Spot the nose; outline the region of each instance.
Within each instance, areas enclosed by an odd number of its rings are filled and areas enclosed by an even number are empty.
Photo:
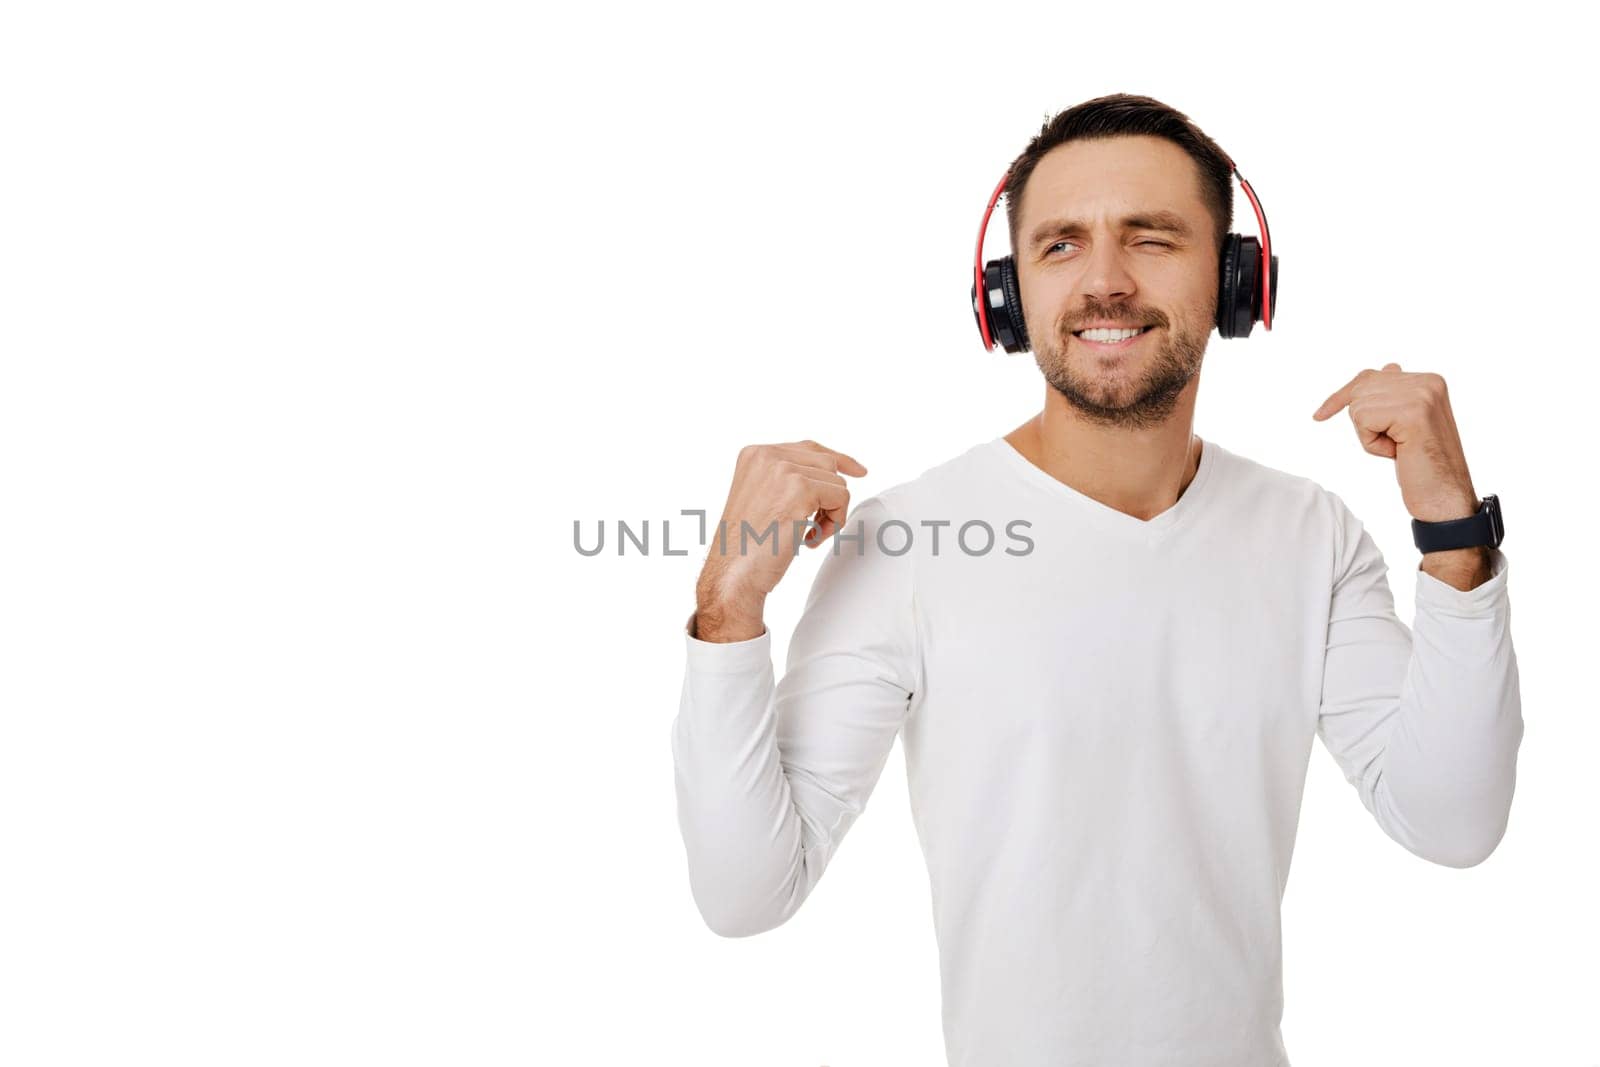
[[[1126,263],[1125,250],[1116,239],[1100,238],[1095,241],[1085,258],[1085,268],[1079,284],[1083,294],[1102,302],[1125,299],[1135,293],[1136,285]]]

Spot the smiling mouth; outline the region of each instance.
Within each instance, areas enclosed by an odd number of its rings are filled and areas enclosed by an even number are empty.
[[[1101,341],[1082,336],[1085,331],[1073,331],[1073,336],[1086,344],[1098,349],[1116,349],[1133,343],[1154,329],[1154,325],[1142,327],[1138,333],[1116,341]]]

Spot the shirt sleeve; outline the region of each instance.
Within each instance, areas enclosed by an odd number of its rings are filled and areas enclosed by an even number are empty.
[[[1500,549],[1490,549],[1491,579],[1470,590],[1461,590],[1418,570],[1413,631],[1396,617],[1384,559],[1361,522],[1335,497],[1338,520],[1335,572],[1317,733],[1387,836],[1421,858],[1450,867],[1470,867],[1489,857],[1505,833],[1514,790],[1517,754],[1523,732],[1518,667],[1511,636],[1507,557]]]
[[[719,643],[698,640],[686,626],[687,663],[678,713],[671,728],[678,821],[686,850],[692,895],[708,927],[724,937],[760,934],[787,921],[810,894],[873,791],[921,683],[908,528],[878,532],[892,519],[881,496],[864,499],[819,551],[826,552],[790,641],[784,678],[774,686],[769,631],[746,641]]]

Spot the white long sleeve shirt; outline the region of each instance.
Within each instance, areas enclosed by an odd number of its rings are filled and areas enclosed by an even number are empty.
[[[1492,579],[1466,592],[1418,571],[1414,632],[1397,618],[1380,550],[1337,494],[1204,441],[1196,475],[1174,505],[1146,522],[1099,503],[1045,473],[999,437],[859,503],[825,553],[789,646],[785,676],[774,685],[769,633],[737,643],[703,642],[686,631],[687,667],[671,738],[679,816],[693,896],[709,928],[728,937],[753,935],[784,923],[809,896],[864,807],[898,736],[903,742],[913,818],[930,875],[948,1062],[954,1067],[1277,1067],[1284,1064],[1280,917],[1313,735],[1320,736],[1382,831],[1422,859],[1459,868],[1481,862],[1506,828],[1523,725],[1503,551],[1491,551]]]

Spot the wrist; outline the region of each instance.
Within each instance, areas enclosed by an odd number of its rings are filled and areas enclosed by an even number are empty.
[[[1456,494],[1433,499],[1408,508],[1413,519],[1424,522],[1442,522],[1472,517],[1479,510],[1479,500],[1469,487]]]
[[[689,623],[689,636],[697,640],[715,643],[727,643],[751,640],[761,636],[767,631],[760,611],[737,610],[730,613],[719,605],[712,605],[697,608]]]
[[[1463,548],[1428,552],[1423,555],[1418,569],[1459,590],[1468,591],[1488,581],[1492,575],[1490,549],[1486,545]]]
[[[707,574],[698,585],[696,592],[696,609],[690,624],[690,635],[700,640],[720,642],[747,640],[761,635],[765,630],[763,618],[765,597],[741,591],[719,576]]]

